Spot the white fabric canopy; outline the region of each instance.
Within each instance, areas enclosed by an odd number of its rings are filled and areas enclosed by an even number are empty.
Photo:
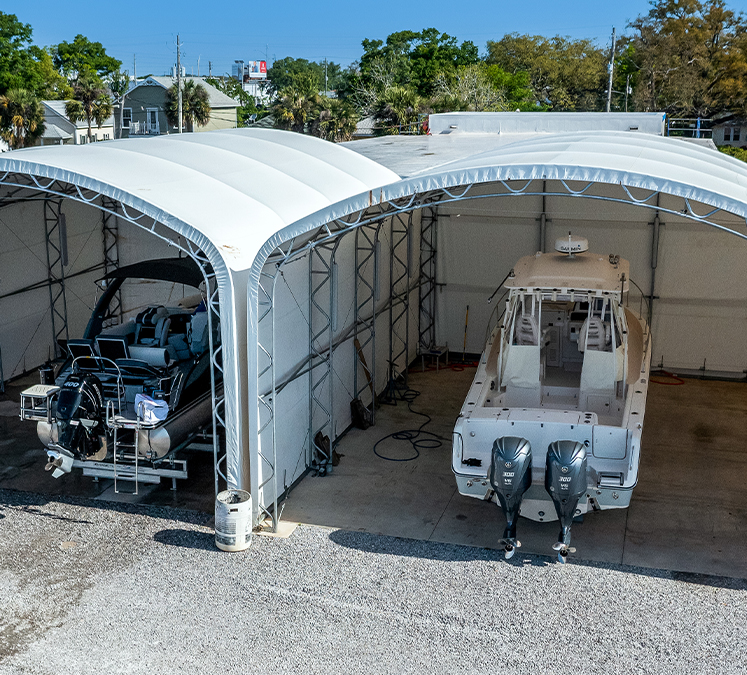
[[[155,219],[196,244],[208,255],[219,283],[223,355],[227,459],[226,474],[231,485],[248,485],[246,403],[242,398],[241,382],[246,376],[246,312],[247,272],[265,241],[276,232],[313,213],[358,194],[397,180],[397,174],[343,147],[298,134],[273,130],[230,130],[123,140],[75,146],[49,146],[4,153],[0,158],[0,177],[7,179],[8,173],[24,174],[61,181],[100,193]],[[253,339],[256,361],[256,334]]]
[[[476,145],[466,133],[461,156],[459,136],[425,137],[417,141],[438,161],[440,146],[448,147],[448,163],[430,167],[405,179],[364,156],[373,141],[343,147],[294,133],[260,129],[243,129],[107,142],[81,146],[56,146],[17,151],[0,156],[0,173],[13,172],[55,179],[99,192],[160,221],[175,232],[189,239],[207,253],[217,274],[221,296],[221,320],[225,374],[228,474],[231,484],[248,488],[247,461],[257,465],[259,416],[257,405],[257,334],[258,282],[264,263],[278,245],[332,221],[384,201],[436,189],[503,180],[565,180],[617,184],[675,195],[747,217],[747,164],[687,142],[634,132],[598,132],[546,135],[507,144],[505,135],[497,147],[487,141],[477,145],[489,151],[475,154]],[[391,144],[391,153],[412,151],[413,144],[386,137],[380,145]]]

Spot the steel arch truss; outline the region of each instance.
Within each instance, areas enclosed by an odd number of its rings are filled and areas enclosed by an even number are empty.
[[[699,214],[689,198],[683,198],[684,209],[665,208],[656,202],[660,190],[647,191],[643,196],[635,196],[631,189],[620,183],[618,195],[592,194],[593,185],[608,185],[592,181],[573,186],[578,181],[556,180],[561,189],[547,192],[542,179],[517,181],[507,180],[436,189],[386,201],[329,222],[286,241],[269,256],[260,275],[259,288],[259,323],[274,322],[275,287],[284,265],[309,255],[309,354],[295,370],[281,381],[276,381],[274,331],[269,331],[269,341],[258,336],[259,373],[272,372],[272,384],[258,398],[258,407],[266,414],[260,430],[273,426],[271,452],[261,449],[259,458],[263,471],[259,485],[275,482],[272,510],[258,499],[256,525],[267,516],[276,530],[279,515],[277,505],[277,450],[274,429],[276,396],[289,383],[305,374],[310,373],[309,410],[309,424],[307,462],[314,467],[314,433],[330,429],[330,449],[333,445],[334,415],[332,390],[333,349],[352,334],[358,342],[353,378],[355,397],[362,400],[368,387],[371,391],[371,412],[373,416],[375,393],[376,314],[384,309],[378,303],[380,236],[382,225],[392,219],[392,238],[390,242],[390,298],[387,305],[391,315],[390,361],[400,358],[409,340],[409,324],[406,319],[409,294],[416,286],[419,290],[419,345],[422,350],[435,346],[437,206],[469,200],[503,197],[565,197],[596,200],[636,206],[702,223],[747,239],[747,231],[739,232],[713,220],[722,209],[714,208]],[[341,237],[355,231],[355,315],[352,327],[343,326],[341,334],[333,328],[335,294],[333,281],[334,256]],[[414,288],[409,282],[412,212],[422,208],[419,249],[421,270]],[[400,287],[404,278],[408,279],[406,294]],[[321,391],[324,382],[329,382],[329,391]],[[362,380],[361,372],[371,377]],[[317,457],[326,458],[323,450]]]
[[[122,220],[150,233],[191,258],[201,270],[205,284],[209,342],[212,406],[212,429],[216,495],[227,482],[225,448],[220,446],[220,437],[225,427],[223,384],[222,346],[214,344],[220,322],[220,298],[216,275],[206,254],[189,240],[173,236],[174,232],[159,221],[99,192],[54,179],[8,171],[0,174],[0,186],[12,187],[14,194],[25,189],[42,194],[45,198],[45,219],[50,271],[59,254],[60,262],[66,254],[62,246],[56,249],[56,240],[60,235],[55,235],[52,221],[65,222],[60,217],[61,200],[68,199],[88,205],[101,211],[103,220],[105,261],[112,265],[118,264],[118,252],[114,258],[118,236],[118,221]],[[58,324],[54,324],[53,329],[57,338]],[[64,289],[63,278],[58,286]]]

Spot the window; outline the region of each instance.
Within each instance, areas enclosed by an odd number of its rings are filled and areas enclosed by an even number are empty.
[[[736,142],[740,141],[740,137],[741,129],[740,127],[734,127],[733,130],[732,141]]]
[[[123,125],[123,129],[129,129],[132,119],[132,108],[123,108],[123,119],[122,123]]]
[[[730,142],[731,140],[731,127],[725,127],[724,130],[724,142]]]
[[[103,140],[108,140],[110,139],[110,135],[108,133],[104,133],[103,136]]]
[[[81,135],[79,138],[79,143],[81,144],[85,144],[86,142],[86,137],[85,135]]]

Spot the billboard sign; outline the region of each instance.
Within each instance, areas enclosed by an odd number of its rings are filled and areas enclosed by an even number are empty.
[[[244,81],[248,81],[250,79],[266,79],[267,75],[267,66],[266,61],[249,61],[245,63]]]

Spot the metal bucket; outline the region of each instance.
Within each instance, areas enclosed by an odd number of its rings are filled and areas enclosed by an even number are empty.
[[[251,494],[243,490],[229,489],[221,492],[217,495],[215,505],[215,544],[220,550],[232,552],[245,550],[251,545],[252,535],[252,499]]]

